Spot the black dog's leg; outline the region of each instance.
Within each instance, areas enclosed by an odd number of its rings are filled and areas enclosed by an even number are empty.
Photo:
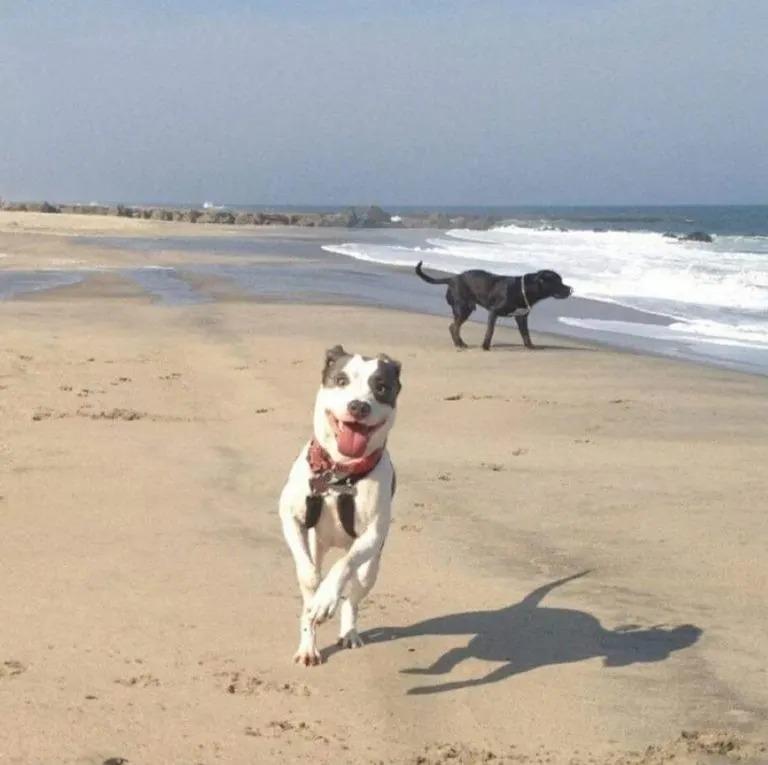
[[[483,350],[489,351],[494,332],[496,320],[498,316],[496,312],[491,309],[488,314],[487,328],[482,345]]]
[[[526,348],[531,349],[535,347],[531,340],[528,328],[528,314],[515,317],[518,327]]]
[[[465,304],[458,301],[451,302],[454,316],[454,319],[449,328],[454,345],[458,348],[465,348],[467,347],[460,335],[460,329],[462,325],[472,313],[474,306]]]

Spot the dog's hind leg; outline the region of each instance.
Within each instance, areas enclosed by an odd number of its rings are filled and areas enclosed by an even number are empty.
[[[535,347],[531,340],[528,328],[528,314],[521,316],[515,316],[516,322],[526,348],[531,349]]]
[[[454,321],[450,324],[449,329],[454,345],[458,348],[467,348],[466,344],[462,339],[460,333],[461,326],[469,317],[473,311],[475,306],[471,304],[457,302],[452,304],[454,317]]]
[[[488,316],[487,327],[484,339],[482,345],[483,350],[489,351],[498,315],[495,311],[489,309]]]
[[[363,646],[363,641],[357,630],[357,621],[359,604],[368,594],[374,585],[377,577],[379,566],[379,556],[376,556],[359,567],[354,573],[350,580],[348,593],[340,608],[340,628],[338,646],[345,648],[357,648]]]

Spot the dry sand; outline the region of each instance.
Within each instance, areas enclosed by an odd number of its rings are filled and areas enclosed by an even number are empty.
[[[768,380],[695,366],[607,351],[549,338],[540,352],[525,352],[513,331],[499,330],[497,351],[455,353],[448,345],[445,319],[359,308],[271,305],[239,300],[182,308],[156,307],[136,288],[107,273],[80,285],[0,304],[0,554],[3,596],[0,629],[0,763],[189,764],[280,762],[548,762],[555,763],[768,762],[760,742],[768,741],[766,459],[768,455]],[[307,437],[323,348],[338,342],[364,352],[385,351],[403,361],[404,390],[390,447],[398,472],[395,523],[385,550],[382,575],[360,618],[371,642],[359,651],[335,652],[333,626],[320,630],[328,661],[316,670],[293,666],[299,601],[292,564],[280,534],[275,502],[291,462]],[[57,236],[4,233],[0,250],[21,261],[66,247]],[[482,329],[475,325],[466,335],[477,344]]]

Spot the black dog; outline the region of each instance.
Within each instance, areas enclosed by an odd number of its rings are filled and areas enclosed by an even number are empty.
[[[439,279],[428,276],[421,270],[421,261],[415,266],[418,277],[431,284],[447,284],[446,300],[453,310],[454,320],[450,326],[450,333],[456,348],[467,348],[460,335],[460,328],[479,304],[488,311],[488,324],[482,346],[484,350],[489,350],[497,317],[514,315],[526,348],[533,348],[528,329],[528,315],[531,309],[538,301],[550,297],[564,299],[572,295],[572,288],[564,284],[559,274],[550,270],[544,270],[517,277],[500,276],[481,270],[469,270],[455,276]]]

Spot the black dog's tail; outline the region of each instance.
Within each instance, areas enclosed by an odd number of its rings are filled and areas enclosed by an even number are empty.
[[[439,279],[429,276],[423,272],[421,267],[423,261],[419,261],[415,268],[416,274],[423,280],[431,284],[448,284],[452,281],[452,277],[447,278]]]

